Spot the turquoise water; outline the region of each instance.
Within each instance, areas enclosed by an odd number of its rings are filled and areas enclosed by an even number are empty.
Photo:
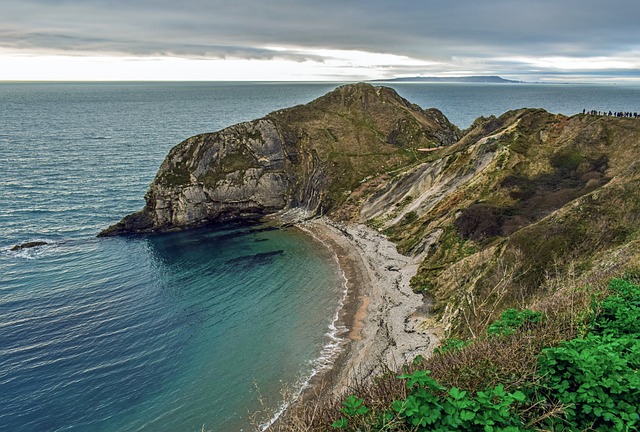
[[[340,281],[325,251],[297,233],[284,231],[262,231],[256,227],[239,227],[142,238],[64,241],[38,251],[37,256],[2,259],[7,286],[2,288],[2,340],[0,424],[15,426],[4,430],[67,430],[160,431],[199,430],[204,423],[214,430],[231,430],[244,425],[248,413],[259,409],[254,382],[269,399],[277,402],[279,386],[285,383],[295,386],[298,373],[309,374],[314,367],[332,320],[340,290]]]
[[[256,386],[276,405],[282,385],[294,385],[317,367],[340,295],[342,281],[331,255],[297,231],[264,231],[251,226],[133,238],[95,239],[98,231],[144,205],[143,195],[168,149],[193,133],[209,131],[266,114],[271,110],[314,99],[334,86],[325,85],[260,86],[112,84],[0,85],[0,137],[2,182],[0,189],[0,430],[43,431],[199,431],[204,423],[209,430],[237,430],[247,426],[247,413],[258,409]],[[13,245],[33,240],[47,241],[52,245],[16,252],[7,250]]]
[[[282,385],[297,385],[322,365],[333,340],[331,324],[342,292],[342,280],[331,254],[295,230],[268,230],[260,226],[230,226],[165,235],[104,239],[94,238],[100,230],[144,206],[143,196],[168,149],[187,137],[265,115],[270,111],[310,101],[334,88],[336,84],[161,83],[0,84],[0,382],[0,431],[199,431],[203,425],[212,431],[248,430],[248,413],[258,409],[256,385],[276,409]],[[393,84],[400,94],[425,107],[436,106],[463,128],[480,115],[500,114],[504,110],[527,106],[570,114],[586,109],[640,111],[640,87],[588,86]],[[12,245],[35,240],[50,242],[47,246],[15,252],[8,251]]]

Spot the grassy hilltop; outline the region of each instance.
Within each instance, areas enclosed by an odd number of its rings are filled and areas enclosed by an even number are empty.
[[[507,307],[528,304],[553,292],[551,281],[570,272],[586,279],[603,269],[622,264],[637,253],[640,213],[640,120],[585,115],[569,117],[535,109],[524,109],[506,113],[498,118],[478,119],[455,144],[429,154],[431,160],[381,181],[371,180],[377,186],[367,191],[367,184],[362,185],[363,194],[353,198],[356,210],[341,217],[364,222],[386,233],[405,254],[424,254],[422,266],[413,281],[414,288],[434,298],[434,309],[452,335],[472,335],[483,329]]]
[[[260,119],[235,125],[216,132],[194,136],[175,146],[164,160],[146,196],[146,205],[143,210],[126,217],[119,223],[103,231],[101,235],[170,231],[232,220],[255,219],[284,210],[299,210],[309,215],[330,212],[340,207],[349,195],[360,183],[383,173],[399,169],[419,160],[417,149],[448,145],[459,139],[460,131],[437,109],[424,110],[402,98],[392,89],[362,84],[341,86],[310,103],[274,112]]]

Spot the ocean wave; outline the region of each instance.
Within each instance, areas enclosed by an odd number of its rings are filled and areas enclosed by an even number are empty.
[[[55,251],[60,246],[60,242],[52,242],[52,241],[40,238],[34,238],[18,244],[0,248],[0,254],[5,256],[23,259],[33,260],[49,254]],[[34,246],[25,246],[31,243],[38,243]],[[18,249],[15,247],[21,247]]]

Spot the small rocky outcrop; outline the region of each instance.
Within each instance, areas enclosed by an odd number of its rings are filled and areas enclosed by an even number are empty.
[[[274,112],[261,119],[235,125],[220,131],[191,137],[172,149],[162,164],[145,197],[145,208],[101,232],[100,236],[169,231],[234,220],[254,219],[283,210],[295,209],[307,215],[330,212],[342,203],[353,189],[365,179],[402,166],[415,159],[415,149],[449,145],[459,139],[460,131],[437,109],[424,110],[402,98],[392,89],[364,84],[343,86],[308,104]]]
[[[49,243],[42,241],[30,241],[32,242],[27,242],[17,245],[14,246],[9,250],[14,251],[20,251],[20,250],[32,248],[42,246],[50,244]]]

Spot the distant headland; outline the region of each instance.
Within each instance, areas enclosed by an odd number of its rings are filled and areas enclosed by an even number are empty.
[[[371,82],[395,82],[438,83],[484,83],[507,84],[525,83],[522,81],[518,81],[505,79],[499,76],[470,76],[448,77],[427,77],[419,76],[415,77],[406,77],[376,80]]]

